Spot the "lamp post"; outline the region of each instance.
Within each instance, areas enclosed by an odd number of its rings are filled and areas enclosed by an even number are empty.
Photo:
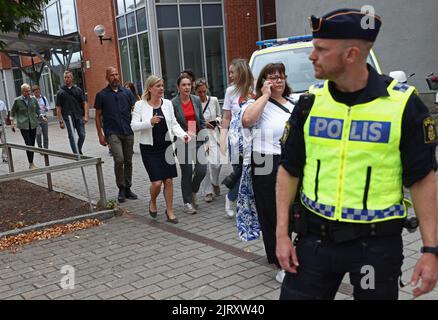
[[[102,46],[103,42],[104,41],[112,41],[111,37],[104,37],[105,35],[105,27],[102,25],[96,25],[94,28],[94,32],[98,37]]]

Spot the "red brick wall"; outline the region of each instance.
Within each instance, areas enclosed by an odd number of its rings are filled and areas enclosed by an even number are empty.
[[[106,68],[110,66],[114,66],[118,68],[120,73],[118,46],[116,36],[115,14],[112,0],[77,0],[78,20],[81,39],[81,44],[83,52],[83,67],[88,97],[88,103],[93,106],[96,93],[106,86],[105,73]],[[111,37],[113,41],[103,41],[103,44],[101,45],[98,38],[93,31],[95,26],[101,24],[105,27],[106,33],[105,37]],[[87,70],[86,63],[88,60],[91,67]],[[86,40],[84,44],[84,36]]]
[[[22,67],[31,67],[32,65],[32,61],[31,57],[27,56],[21,56],[21,63]],[[41,62],[41,60],[38,56],[34,56],[36,57],[33,57],[34,64],[37,64]],[[39,66],[37,69],[39,70]]]
[[[226,29],[227,49],[228,61],[227,66],[234,58],[242,58],[249,59],[253,51],[257,49],[256,42],[258,39],[257,5],[257,0],[224,0],[224,6]]]
[[[10,69],[11,67],[11,62],[9,58],[4,54],[2,53],[0,53],[0,69]]]

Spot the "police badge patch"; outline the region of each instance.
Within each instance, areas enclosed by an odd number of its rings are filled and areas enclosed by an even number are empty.
[[[288,120],[285,125],[285,128],[282,136],[280,140],[282,145],[284,145],[289,135],[290,131],[290,124]]]
[[[423,120],[423,127],[424,141],[426,144],[430,143],[434,143],[438,141],[437,136],[435,121],[432,117],[428,117]]]

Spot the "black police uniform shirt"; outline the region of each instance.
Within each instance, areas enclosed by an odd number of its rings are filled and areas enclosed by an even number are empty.
[[[435,152],[436,142],[432,140],[427,135],[427,130],[424,130],[425,124],[431,120],[429,112],[427,108],[417,95],[413,92],[408,101],[402,119],[402,128],[400,146],[401,158],[403,170],[403,183],[405,187],[409,187],[426,176],[432,170],[436,171],[437,167]],[[289,134],[284,143],[281,165],[288,171],[290,175],[297,177],[302,177],[306,158],[303,128],[306,118],[301,111],[303,109],[297,106],[293,112],[289,120],[290,129]],[[369,75],[367,86],[363,89],[359,91],[351,93],[345,93],[336,89],[334,82],[329,82],[329,90],[332,96],[336,101],[353,107],[355,105],[369,102],[379,97],[388,96],[387,86],[394,80],[387,76],[378,74],[372,67],[368,65]]]

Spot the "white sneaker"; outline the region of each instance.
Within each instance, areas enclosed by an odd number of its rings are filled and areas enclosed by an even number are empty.
[[[29,164],[29,169],[37,169],[37,166],[36,166],[32,163]]]
[[[192,204],[188,203],[185,203],[184,206],[184,212],[190,214],[195,214],[198,212],[193,208]]]
[[[233,218],[235,215],[236,201],[230,201],[227,194],[225,197],[225,209],[226,213],[229,218]]]
[[[193,208],[198,209],[199,207],[197,203],[197,193],[192,193],[192,200],[191,205],[192,203]]]
[[[214,197],[212,193],[210,193],[206,195],[205,198],[205,202],[209,203],[213,201]]]
[[[277,282],[282,283],[284,279],[285,275],[285,271],[281,269],[282,270],[278,270],[277,275],[276,273],[275,279]]]

